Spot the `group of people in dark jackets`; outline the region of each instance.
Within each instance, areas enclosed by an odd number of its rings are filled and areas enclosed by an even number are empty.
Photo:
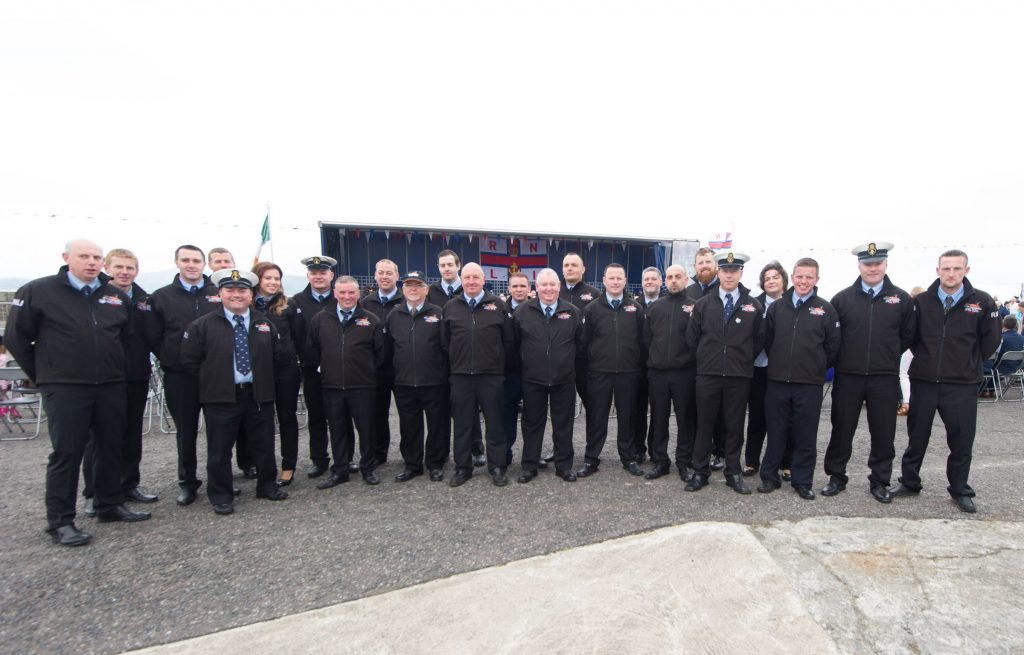
[[[390,399],[395,398],[403,465],[398,484],[422,475],[443,482],[449,453],[455,465],[448,486],[462,486],[484,465],[495,486],[507,486],[518,426],[523,436],[519,483],[527,484],[548,466],[566,483],[598,473],[615,402],[617,456],[625,472],[651,480],[670,474],[673,459],[687,493],[705,488],[713,470],[724,470],[725,483],[739,495],[752,493],[744,478],[759,475],[758,493],[771,493],[787,480],[800,498],[812,499],[823,384],[833,368],[831,434],[824,460],[824,496],[840,494],[847,486],[853,439],[864,404],[870,434],[869,493],[882,504],[921,492],[920,469],[937,411],[947,427],[949,493],[961,511],[976,512],[969,477],[982,363],[1000,344],[998,313],[991,296],[970,286],[967,254],[954,249],[941,254],[932,287],[913,299],[885,275],[891,243],[873,242],[854,247],[860,276],[829,302],[817,295],[818,263],[802,257],[788,273],[777,261],[763,267],[756,296],[741,281],[748,255],[699,249],[693,284],[679,264],[660,270],[645,269],[641,295],[629,294],[624,266],[612,263],[603,270],[602,291],[584,282],[584,260],[574,252],[564,255],[561,275],[543,268],[531,283],[523,272],[511,272],[506,300],[487,291],[482,268],[447,249],[438,255],[439,283],[382,259],[374,268],[375,290],[364,296],[355,277],[334,275],[336,260],[322,255],[304,258],[309,285],[293,297],[283,294],[280,267],[263,261],[251,272],[238,269],[226,249],[210,251],[210,277],[202,249],[184,244],[175,253],[178,276],[150,296],[134,282],[139,260],[127,249],[104,253],[95,242],[69,241],[58,275],[37,279],[18,290],[4,336],[8,349],[42,391],[53,449],[45,478],[48,531],[56,543],[74,547],[92,539],[74,524],[80,465],[85,461],[86,513],[105,521],[135,522],[151,517],[124,504],[157,501],[139,486],[142,423],[148,390],[150,352],[159,358],[167,407],[175,422],[181,506],[198,498],[197,441],[200,410],[207,425],[207,496],[216,514],[233,514],[232,448],[246,477],[256,480],[256,497],[284,501],[297,468],[299,430],[296,415],[300,387],[308,414],[310,478],[320,478],[318,489],[332,489],[358,473],[369,486],[381,483],[376,470],[390,454]],[[892,486],[900,355],[912,349],[909,439],[898,484]],[[574,469],[573,427],[578,393],[586,412],[586,446],[582,464]],[[672,411],[677,429],[674,458],[669,456]],[[281,469],[275,461],[275,413],[280,436]],[[542,447],[550,416],[552,449]]]

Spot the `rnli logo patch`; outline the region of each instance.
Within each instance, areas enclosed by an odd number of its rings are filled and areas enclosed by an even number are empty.
[[[222,302],[220,297],[218,296],[207,296],[207,301],[211,303],[218,303],[218,304]]]
[[[632,313],[637,311],[637,307],[633,305],[627,305],[623,307],[623,311],[627,312]]]
[[[900,304],[901,300],[896,294],[891,296],[887,296],[883,298],[885,303],[891,305]]]
[[[555,315],[557,319],[562,320],[570,320],[571,318],[571,314],[566,312],[562,312]]]
[[[593,295],[589,293],[585,293],[587,294],[582,294],[579,298],[584,301],[589,301],[593,300]]]
[[[693,309],[693,305],[685,305],[681,306],[681,308],[684,312],[688,314],[692,314]]]
[[[749,313],[753,313],[757,311],[753,304],[746,304],[740,306],[741,311]]]
[[[152,311],[151,306],[147,303],[143,302],[139,302],[136,306],[138,311],[147,312]]]
[[[24,303],[22,299],[17,299],[17,298],[10,301],[12,302],[12,306],[17,307],[23,307]]]
[[[489,303],[484,305],[483,304],[482,308],[487,311],[497,311],[497,306],[493,303]]]
[[[354,322],[356,326],[365,327],[370,325],[370,321],[368,319],[362,318],[357,318]]]
[[[971,314],[977,314],[983,311],[979,303],[967,303],[964,307],[964,311]]]
[[[256,327],[257,331],[264,333],[269,333],[270,331],[270,326],[266,324],[258,324],[254,327]]]
[[[820,307],[811,307],[808,311],[810,315],[817,316],[825,316],[825,310]]]
[[[119,306],[123,305],[123,301],[119,297],[112,295],[106,295],[101,297],[97,302],[101,304],[106,304],[114,306]]]
[[[423,322],[428,323],[437,323],[441,320],[436,316],[430,315],[423,317]]]

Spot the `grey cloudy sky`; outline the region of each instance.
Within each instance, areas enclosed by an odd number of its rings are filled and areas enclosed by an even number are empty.
[[[975,285],[1003,295],[1020,289],[1024,172],[1024,88],[1019,79],[1024,53],[1024,4],[1009,1],[761,2],[750,0],[692,2],[525,0],[502,2],[446,0],[431,2],[7,2],[0,7],[0,216],[5,226],[1,277],[30,277],[54,271],[63,241],[79,234],[136,250],[149,271],[171,267],[171,249],[180,242],[228,246],[244,261],[252,256],[268,201],[274,228],[274,254],[289,273],[301,272],[296,260],[318,249],[317,220],[474,227],[486,231],[534,230],[699,238],[734,229],[736,248],[754,254],[753,267],[775,256],[786,263],[805,253],[819,256],[832,291],[852,281],[856,270],[846,251],[861,240],[891,240],[899,244],[889,268],[896,282],[908,288],[934,279],[934,255],[948,246],[970,251]]]

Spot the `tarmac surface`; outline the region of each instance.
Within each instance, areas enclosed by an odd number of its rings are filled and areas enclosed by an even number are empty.
[[[391,481],[401,469],[394,416],[391,459],[379,469],[383,484],[372,488],[357,480],[323,492],[305,477],[305,431],[300,437],[300,470],[285,502],[256,500],[253,482],[237,478],[243,491],[232,517],[215,516],[203,495],[190,507],[178,508],[174,436],[155,430],[144,439],[143,488],[161,496],[150,521],[134,525],[102,524],[80,515],[76,524],[96,537],[90,546],[59,548],[46,536],[42,498],[48,439],[0,444],[0,504],[7,528],[0,535],[0,565],[7,571],[0,594],[0,643],[6,653],[114,653],[253,626],[202,642],[177,643],[173,652],[200,652],[213,646],[233,653],[270,635],[276,648],[396,652],[506,650],[534,645],[559,652],[601,652],[649,644],[655,652],[789,651],[795,642],[808,652],[1023,652],[1020,557],[1024,493],[1019,483],[1022,403],[981,404],[971,480],[979,512],[970,516],[957,511],[945,490],[945,445],[939,421],[922,472],[924,493],[883,506],[868,495],[866,420],[857,433],[848,489],[837,497],[803,501],[786,487],[770,495],[738,496],[715,473],[710,488],[686,494],[676,473],[649,482],[621,470],[610,442],[599,473],[571,485],[544,471],[531,484],[495,488],[482,468],[468,484],[456,489],[420,477],[402,485]],[[830,430],[827,411],[821,418],[816,490],[826,482],[819,468]],[[898,428],[896,469],[907,438],[903,419]],[[582,459],[583,417],[576,421],[577,465]],[[520,617],[531,630],[506,629],[510,616]],[[590,631],[591,624],[616,628],[611,633]],[[722,629],[746,625],[740,636]],[[413,608],[433,610],[424,619]]]

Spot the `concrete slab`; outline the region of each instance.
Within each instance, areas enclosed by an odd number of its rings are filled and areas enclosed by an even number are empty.
[[[801,595],[813,616],[845,653],[1024,653],[1024,524],[992,521],[815,518],[796,522],[783,521],[751,529],[774,558],[774,563],[786,571],[789,584]]]
[[[818,625],[773,558],[745,526],[719,523],[694,523],[618,539],[452,577],[327,608],[136,652],[157,654],[213,652],[223,655],[281,651],[304,652],[326,649],[333,652],[444,653],[515,652],[627,652],[641,646],[645,652],[700,653],[732,653],[756,644],[759,654],[807,652],[822,654],[838,652],[828,634]],[[771,595],[749,594],[751,588],[771,590]]]

